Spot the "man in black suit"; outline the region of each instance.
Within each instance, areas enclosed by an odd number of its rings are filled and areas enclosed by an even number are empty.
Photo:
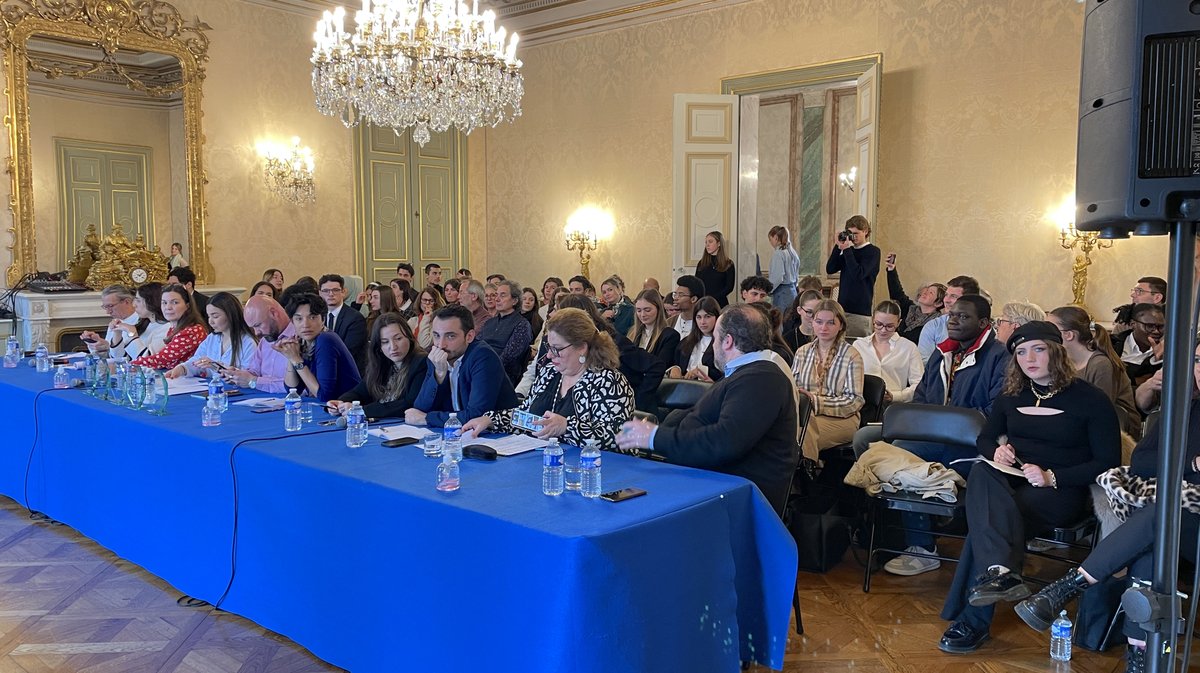
[[[177,284],[181,285],[188,291],[197,310],[206,328],[211,332],[211,328],[208,324],[208,317],[206,309],[209,299],[207,296],[199,292],[195,291],[195,283],[196,277],[194,272],[188,267],[176,267],[169,272],[168,280],[168,284]]]
[[[345,302],[346,293],[344,277],[337,274],[326,274],[319,279],[319,293],[327,304],[326,329],[340,337],[353,357],[360,372],[365,371],[365,360],[367,340],[367,330],[366,321],[362,314],[348,306]]]
[[[728,307],[718,319],[713,340],[715,364],[727,373],[691,409],[674,411],[658,426],[646,421],[629,421],[622,426],[616,442],[623,449],[648,449],[673,463],[741,476],[755,483],[776,510],[781,512],[797,459],[797,410],[790,378],[766,355],[771,345],[770,325],[761,311],[746,305]]]

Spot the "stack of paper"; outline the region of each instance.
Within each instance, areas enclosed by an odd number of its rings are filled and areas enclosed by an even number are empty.
[[[404,424],[371,428],[367,432],[374,436],[381,437],[386,440],[401,438],[409,438],[420,439],[426,434],[432,432],[438,432],[438,430]]]
[[[257,397],[234,402],[231,404],[255,408],[282,409],[284,406],[284,398],[266,397]]]

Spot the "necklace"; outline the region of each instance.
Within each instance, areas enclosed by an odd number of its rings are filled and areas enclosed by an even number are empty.
[[[1041,402],[1049,399],[1058,393],[1058,389],[1051,390],[1045,393],[1040,393],[1038,390],[1036,384],[1031,383],[1031,390],[1037,400],[1034,407],[1040,407]]]

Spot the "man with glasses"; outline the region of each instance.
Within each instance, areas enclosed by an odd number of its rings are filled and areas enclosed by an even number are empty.
[[[366,321],[362,314],[346,305],[345,300],[346,294],[344,277],[337,274],[326,274],[320,278],[318,286],[321,298],[325,301],[328,309],[325,322],[327,331],[331,331],[341,339],[351,354],[361,375],[365,370],[365,360],[367,340],[367,330]]]
[[[1167,289],[1167,284],[1165,280],[1158,277],[1147,276],[1138,279],[1136,286],[1131,289],[1130,295],[1131,303],[1136,304],[1147,303],[1161,305],[1165,304],[1165,297]]]
[[[497,282],[494,302],[495,314],[479,331],[478,338],[493,348],[499,356],[511,383],[519,383],[527,362],[533,337],[530,323],[516,309],[519,303],[522,291],[519,284],[509,279]]]
[[[1135,388],[1151,377],[1163,367],[1164,345],[1165,314],[1162,306],[1148,303],[1135,304],[1131,312],[1131,329],[1119,335],[1114,335],[1112,339],[1113,348],[1118,353]]]
[[[115,327],[119,323],[130,325],[136,325],[139,319],[134,307],[134,294],[123,285],[109,285],[101,291],[102,308],[111,320],[107,331],[103,339],[95,331],[85,330],[79,336],[87,344],[89,351],[102,357],[106,357],[110,350],[120,345],[127,331]]]
[[[448,305],[434,313],[432,328],[433,346],[430,350],[425,380],[413,407],[405,412],[405,422],[411,425],[441,427],[448,420],[450,412],[455,412],[459,421],[464,423],[489,411],[515,408],[519,402],[497,354],[490,346],[476,339],[475,324],[470,311],[463,305]]]
[[[676,282],[674,293],[674,304],[678,312],[677,316],[672,326],[679,334],[681,339],[686,338],[693,329],[695,308],[700,298],[705,297],[705,287],[703,281],[693,275],[683,275]]]

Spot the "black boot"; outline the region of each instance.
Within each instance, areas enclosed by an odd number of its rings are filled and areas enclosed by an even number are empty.
[[[1126,673],[1144,673],[1146,670],[1146,648],[1130,644],[1127,646],[1126,663]]]
[[[1015,610],[1019,617],[1029,626],[1039,631],[1046,631],[1066,604],[1090,585],[1078,567],[1058,580],[1047,586],[1039,592],[1016,605]]]

